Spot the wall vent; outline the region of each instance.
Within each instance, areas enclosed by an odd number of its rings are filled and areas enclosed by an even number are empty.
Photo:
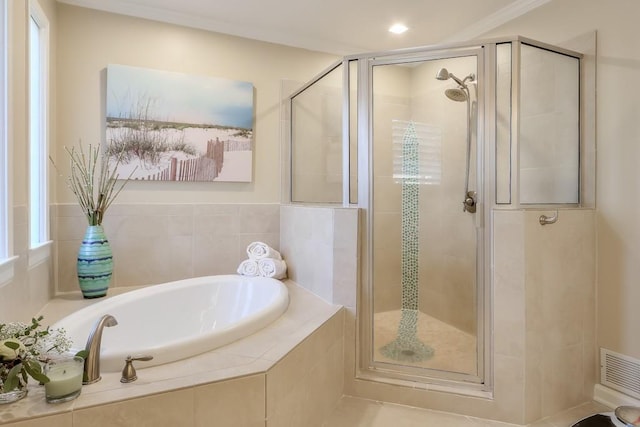
[[[640,398],[640,360],[602,348],[600,350],[601,378],[601,383],[606,386],[627,394],[636,398]]]

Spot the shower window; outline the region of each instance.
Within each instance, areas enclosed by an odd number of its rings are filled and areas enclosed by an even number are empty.
[[[342,140],[343,124],[342,120],[343,102],[343,67],[341,64],[291,99],[292,124],[291,133],[291,201],[296,202],[327,203],[343,203],[343,155]]]
[[[579,149],[580,145],[579,116],[579,98],[580,88],[579,59],[574,57],[522,43],[521,48],[520,71],[520,109],[519,122],[520,204],[579,204]]]

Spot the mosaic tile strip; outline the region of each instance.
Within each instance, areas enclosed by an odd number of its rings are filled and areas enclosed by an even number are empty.
[[[402,291],[401,317],[396,340],[384,346],[380,349],[383,355],[396,360],[406,362],[418,362],[431,358],[434,352],[433,348],[419,341],[417,337],[418,303],[419,289],[418,285],[419,229],[419,142],[413,122],[409,122],[402,141],[402,159],[401,218],[402,248],[401,269],[402,277],[401,281]]]

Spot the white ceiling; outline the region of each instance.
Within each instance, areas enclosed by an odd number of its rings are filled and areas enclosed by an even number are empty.
[[[342,55],[419,46],[472,39],[551,0],[331,0],[159,0],[57,0],[63,3],[160,21],[265,41]],[[395,22],[402,22],[410,29],[402,35],[391,34],[387,30]]]

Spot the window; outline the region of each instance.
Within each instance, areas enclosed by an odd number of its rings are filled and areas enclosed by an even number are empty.
[[[29,156],[30,160],[29,177],[29,223],[30,247],[29,264],[34,265],[49,256],[48,173],[48,82],[49,22],[36,0],[30,0],[29,5],[30,12],[29,29]]]
[[[8,59],[7,55],[8,49],[8,42],[7,38],[8,32],[8,0],[0,0],[0,287],[12,280],[14,273],[14,262],[17,258],[11,254],[12,245],[10,204],[11,196],[9,182],[10,167],[9,156],[7,110],[8,112],[8,86],[7,82],[8,76],[7,69]]]
[[[0,263],[9,257],[8,218],[8,192],[7,131],[7,80],[6,65],[7,59],[6,55],[7,49],[7,0],[0,0],[0,87]]]

